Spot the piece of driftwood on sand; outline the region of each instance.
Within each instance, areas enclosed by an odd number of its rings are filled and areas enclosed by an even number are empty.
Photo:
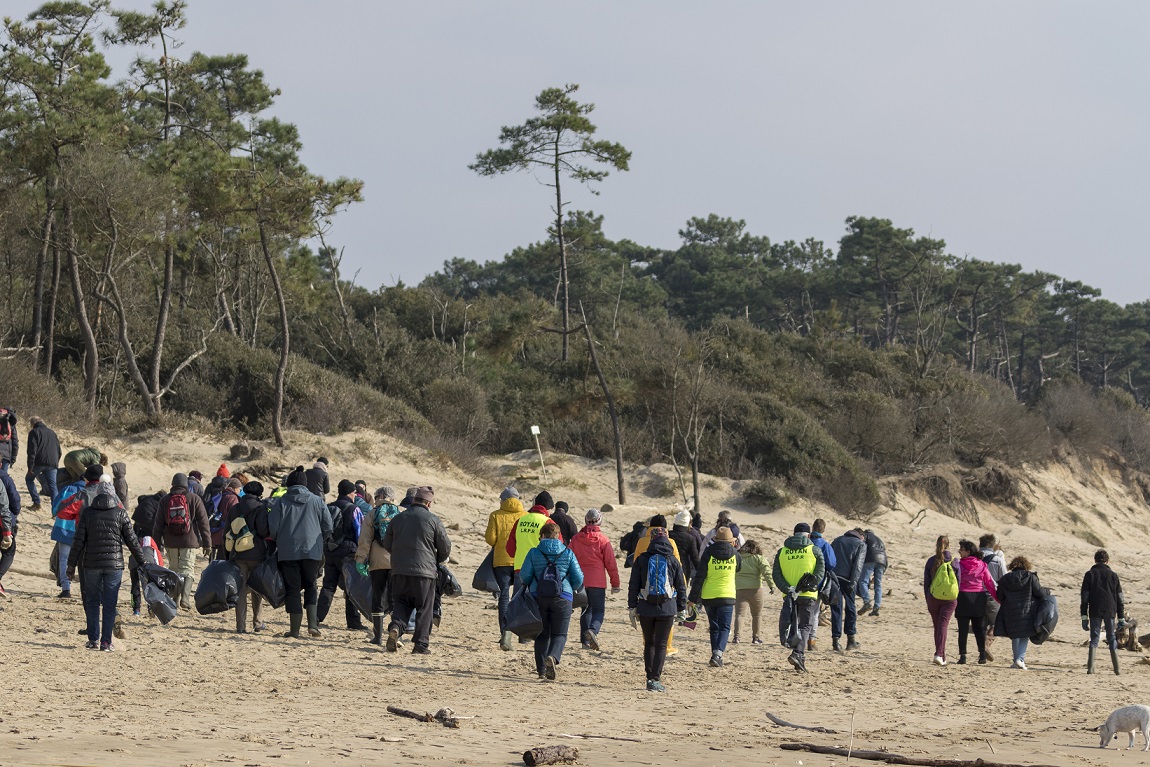
[[[837,734],[835,730],[818,726],[807,726],[790,723],[776,716],[769,712],[765,712],[766,717],[772,722],[779,726],[788,727],[796,729],[823,733],[828,734]]]
[[[883,751],[863,750],[850,750],[838,747],[807,743],[782,743],[779,748],[790,751],[808,751],[814,753],[843,756],[865,760],[886,762],[890,764],[913,765],[920,767],[1054,767],[1051,765],[1027,765],[993,762],[980,759],[968,760],[908,757]]]
[[[572,746],[556,745],[538,747],[525,751],[522,758],[525,764],[529,767],[536,765],[563,764],[576,762],[579,754],[579,748]]]

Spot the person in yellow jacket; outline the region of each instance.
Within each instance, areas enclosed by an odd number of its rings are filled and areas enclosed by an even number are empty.
[[[669,541],[675,560],[682,564],[679,550],[674,540],[669,538],[669,534],[667,530],[667,521],[664,515],[656,514],[651,519],[642,536],[635,542],[634,557],[636,561],[641,554],[647,551],[652,539],[652,530],[663,529],[663,535]],[[676,655],[677,651],[672,645],[674,632],[672,627],[668,635],[666,656]]]
[[[706,611],[709,625],[711,648],[710,666],[716,668],[723,667],[723,655],[729,638],[736,600],[736,575],[742,560],[735,546],[736,539],[729,527],[721,526],[717,530],[714,540],[703,553],[692,582],[691,590],[688,600],[689,604],[702,603]]]
[[[518,522],[526,513],[516,488],[508,485],[500,494],[500,507],[490,514],[484,540],[493,550],[493,572],[499,587],[498,604],[498,618],[500,634],[499,647],[506,652],[512,650],[512,634],[506,628],[506,612],[515,578],[516,558],[507,552],[508,539],[515,533]]]
[[[822,552],[810,539],[811,526],[803,521],[794,527],[793,535],[785,540],[783,547],[778,550],[772,572],[774,584],[785,597],[780,622],[781,627],[793,622],[797,624],[797,632],[787,632],[786,636],[791,642],[784,640],[784,644],[793,648],[788,661],[798,672],[805,673],[805,651],[818,618],[818,587],[825,575],[825,564]]]

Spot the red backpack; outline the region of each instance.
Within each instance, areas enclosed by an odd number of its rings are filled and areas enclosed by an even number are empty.
[[[0,442],[8,442],[12,437],[11,411],[7,408],[0,408]]]
[[[170,493],[167,499],[164,512],[167,529],[177,535],[187,535],[191,530],[191,522],[188,502],[186,493]]]

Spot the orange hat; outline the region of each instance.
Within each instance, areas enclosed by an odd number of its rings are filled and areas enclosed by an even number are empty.
[[[217,472],[217,477],[230,478],[230,472],[226,465],[226,463],[222,463],[219,468]]]

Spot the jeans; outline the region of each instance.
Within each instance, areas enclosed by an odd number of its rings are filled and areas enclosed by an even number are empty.
[[[32,504],[39,505],[41,501],[40,495],[42,491],[53,504],[58,494],[56,480],[57,467],[47,466],[35,466],[30,470],[32,475],[26,478],[26,482]],[[37,486],[37,479],[39,483],[39,492]]]
[[[584,589],[587,595],[588,603],[582,610],[580,621],[580,638],[588,631],[597,636],[603,623],[605,612],[606,588],[588,587]]]
[[[318,596],[316,581],[319,575],[323,564],[322,560],[278,560],[278,567],[284,579],[286,592],[285,599],[285,609],[288,614],[303,614],[305,606],[312,606],[317,604]],[[301,590],[303,597],[301,604]]]
[[[870,578],[872,573],[874,577],[874,587],[875,591],[873,603],[873,607],[877,609],[881,607],[882,599],[882,581],[886,566],[878,563],[866,563],[863,568],[857,589],[858,596],[862,598],[865,603],[872,603],[869,591]]]
[[[642,630],[644,643],[644,659],[646,679],[660,681],[665,662],[667,650],[667,640],[674,623],[674,616],[650,617],[640,615],[639,619]]]
[[[534,639],[534,650],[537,673],[543,674],[545,659],[551,656],[558,665],[565,645],[572,611],[572,601],[561,597],[536,597],[544,630]]]
[[[1012,637],[1011,639],[1013,658],[1014,662],[1021,662],[1025,660],[1025,656],[1028,648],[1029,641],[1029,637]]]
[[[93,642],[99,641],[103,644],[111,644],[117,612],[118,595],[122,578],[122,570],[84,568],[81,575],[83,583],[83,604],[86,616],[88,641]],[[103,622],[101,627],[101,610]]]
[[[854,590],[840,588],[838,600],[831,607],[831,617],[832,637],[838,640],[844,633],[849,637],[854,637],[857,632],[857,607]]]
[[[1117,647],[1116,617],[1089,616],[1090,638],[1090,647],[1094,648],[1098,647],[1103,626],[1105,627],[1108,648],[1115,651]]]
[[[949,625],[957,605],[957,600],[942,601],[935,598],[927,593],[926,598],[927,607],[932,620],[935,646],[935,655],[946,660],[946,642]]]
[[[71,544],[59,543],[58,568],[57,579],[61,588],[61,591],[70,593],[71,587],[71,582],[67,576],[67,561],[70,554]]]
[[[510,566],[493,567],[495,579],[499,587],[498,602],[498,617],[499,629],[501,634],[506,631],[506,612],[511,597],[513,585],[518,581],[514,567]]]
[[[721,655],[726,649],[734,613],[734,605],[719,605],[705,604],[705,610],[708,618],[711,649],[713,655]]]

